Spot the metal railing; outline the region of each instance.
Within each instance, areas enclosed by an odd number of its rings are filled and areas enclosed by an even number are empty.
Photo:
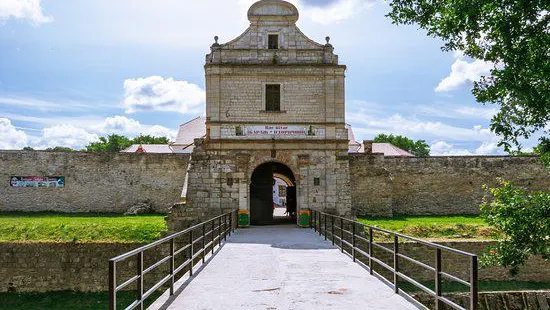
[[[384,278],[373,270],[373,262],[390,272],[393,276],[392,280],[385,281],[394,288],[395,293],[402,293],[409,297],[399,286],[399,278],[406,281],[435,298],[435,309],[442,309],[444,304],[458,310],[478,310],[478,291],[477,278],[478,264],[477,255],[430,242],[365,224],[345,218],[317,211],[311,209],[311,227],[320,235],[324,235],[325,240],[329,239],[344,252],[346,247],[351,250],[346,252],[352,257],[353,261],[360,260],[360,255],[367,260],[367,268],[371,274],[376,273],[379,278]],[[455,254],[469,260],[469,280],[463,280],[458,276],[442,271],[442,252],[447,252]],[[443,278],[457,282],[469,288],[469,307],[465,308],[442,295],[442,282]],[[434,266],[419,261],[399,251],[400,240],[418,243],[423,245],[434,251],[435,257]],[[411,263],[434,273],[434,290],[427,287],[406,274],[400,269],[399,265],[402,260]],[[373,237],[374,232],[381,233],[393,240],[393,248],[383,246],[383,242],[376,242]],[[393,267],[383,261],[381,256],[376,257],[374,247],[390,254],[393,259]],[[359,246],[361,242],[367,244],[367,249],[363,249]],[[352,229],[345,230],[346,225]]]
[[[215,246],[221,244],[222,239],[226,240],[228,236],[235,230],[237,222],[237,211],[234,210],[188,228],[126,253],[118,256],[109,260],[109,309],[113,310],[117,310],[117,293],[127,287],[132,283],[136,283],[136,288],[137,298],[128,306],[124,309],[144,309],[144,301],[163,285],[169,282],[170,295],[174,295],[174,284],[177,280],[176,275],[183,271],[189,271],[189,276],[193,276],[193,267],[202,259],[203,264],[209,249],[213,255]],[[130,259],[135,259],[136,270],[135,275],[120,284],[117,284],[117,263]],[[146,291],[144,291],[144,276],[167,262],[169,263],[169,272],[159,281],[154,284]],[[154,248],[160,251],[159,246],[169,244],[169,254],[148,267],[144,268],[144,252]],[[176,257],[180,256],[181,254],[185,260],[179,266],[175,266]],[[178,249],[176,248],[178,244],[185,244]]]

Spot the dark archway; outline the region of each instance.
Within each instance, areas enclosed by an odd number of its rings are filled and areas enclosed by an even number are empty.
[[[296,193],[295,178],[290,168],[283,164],[272,162],[268,162],[257,167],[252,174],[250,188],[250,219],[252,225],[267,225],[276,223],[273,216],[274,210],[274,202],[273,191],[275,183],[274,177],[285,180],[286,186],[286,197],[285,201],[286,209],[290,218],[295,218],[296,212]]]

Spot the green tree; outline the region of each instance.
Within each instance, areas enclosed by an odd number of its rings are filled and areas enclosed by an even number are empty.
[[[24,151],[34,151],[34,148],[28,146],[21,149]]]
[[[406,137],[398,135],[388,134],[390,135],[384,134],[379,134],[374,138],[374,142],[379,143],[390,143],[402,149],[411,153],[416,156],[420,157],[424,157],[429,156],[430,148],[428,144],[423,140],[414,141]]]
[[[106,137],[99,137],[100,141],[90,143],[84,150],[89,151],[119,152],[125,149],[134,144],[139,144],[140,142],[143,144],[167,144],[171,141],[166,137],[158,137],[147,135],[130,139],[124,136],[115,134],[112,134]]]
[[[541,129],[547,136],[550,132],[545,126],[550,122],[550,58],[548,54],[550,47],[550,34],[549,30],[550,14],[550,2],[546,0],[450,0],[433,1],[412,0],[390,0],[391,11],[388,15],[395,24],[416,24],[431,36],[441,39],[444,43],[442,50],[447,51],[461,51],[468,56],[495,64],[490,74],[474,84],[473,93],[479,103],[499,104],[500,110],[491,121],[491,130],[501,137],[500,145],[509,151],[515,148],[522,149],[518,138],[526,138]]]
[[[497,245],[488,249],[487,253],[481,257],[481,267],[498,265],[509,267],[510,274],[515,275],[530,255],[541,255],[546,260],[550,260],[550,193],[542,191],[530,191],[519,187],[515,187],[512,183],[499,180],[500,186],[495,188],[485,187],[486,193],[481,206],[482,215],[488,223],[496,227],[504,233],[504,239],[500,240]]]
[[[86,146],[85,150],[88,151],[117,152],[119,152],[133,144],[131,140],[124,136],[113,134],[106,137],[100,137],[98,142],[93,142]]]
[[[45,151],[51,151],[66,152],[75,151],[75,150],[69,147],[59,146],[54,147],[46,148]]]

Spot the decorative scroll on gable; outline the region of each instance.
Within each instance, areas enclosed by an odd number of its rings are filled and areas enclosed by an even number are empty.
[[[299,15],[298,11],[293,4],[281,0],[262,0],[253,4],[248,11],[248,18],[250,22],[250,26],[242,35],[224,44],[219,44],[216,36],[215,42],[211,47],[211,53],[206,56],[206,64],[338,64],[338,56],[333,53],[333,47],[329,42],[331,38],[326,37],[326,44],[317,43],[304,35],[296,25]],[[269,35],[276,43],[276,49],[269,45]]]

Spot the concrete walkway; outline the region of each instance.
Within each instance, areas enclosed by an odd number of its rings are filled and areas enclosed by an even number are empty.
[[[153,308],[166,309],[280,309],[336,309],[340,310],[347,309],[418,309],[400,296],[393,293],[393,290],[371,275],[332,245],[309,229],[298,228],[294,225],[280,225],[239,229],[228,240],[207,265],[178,294],[170,305]]]

